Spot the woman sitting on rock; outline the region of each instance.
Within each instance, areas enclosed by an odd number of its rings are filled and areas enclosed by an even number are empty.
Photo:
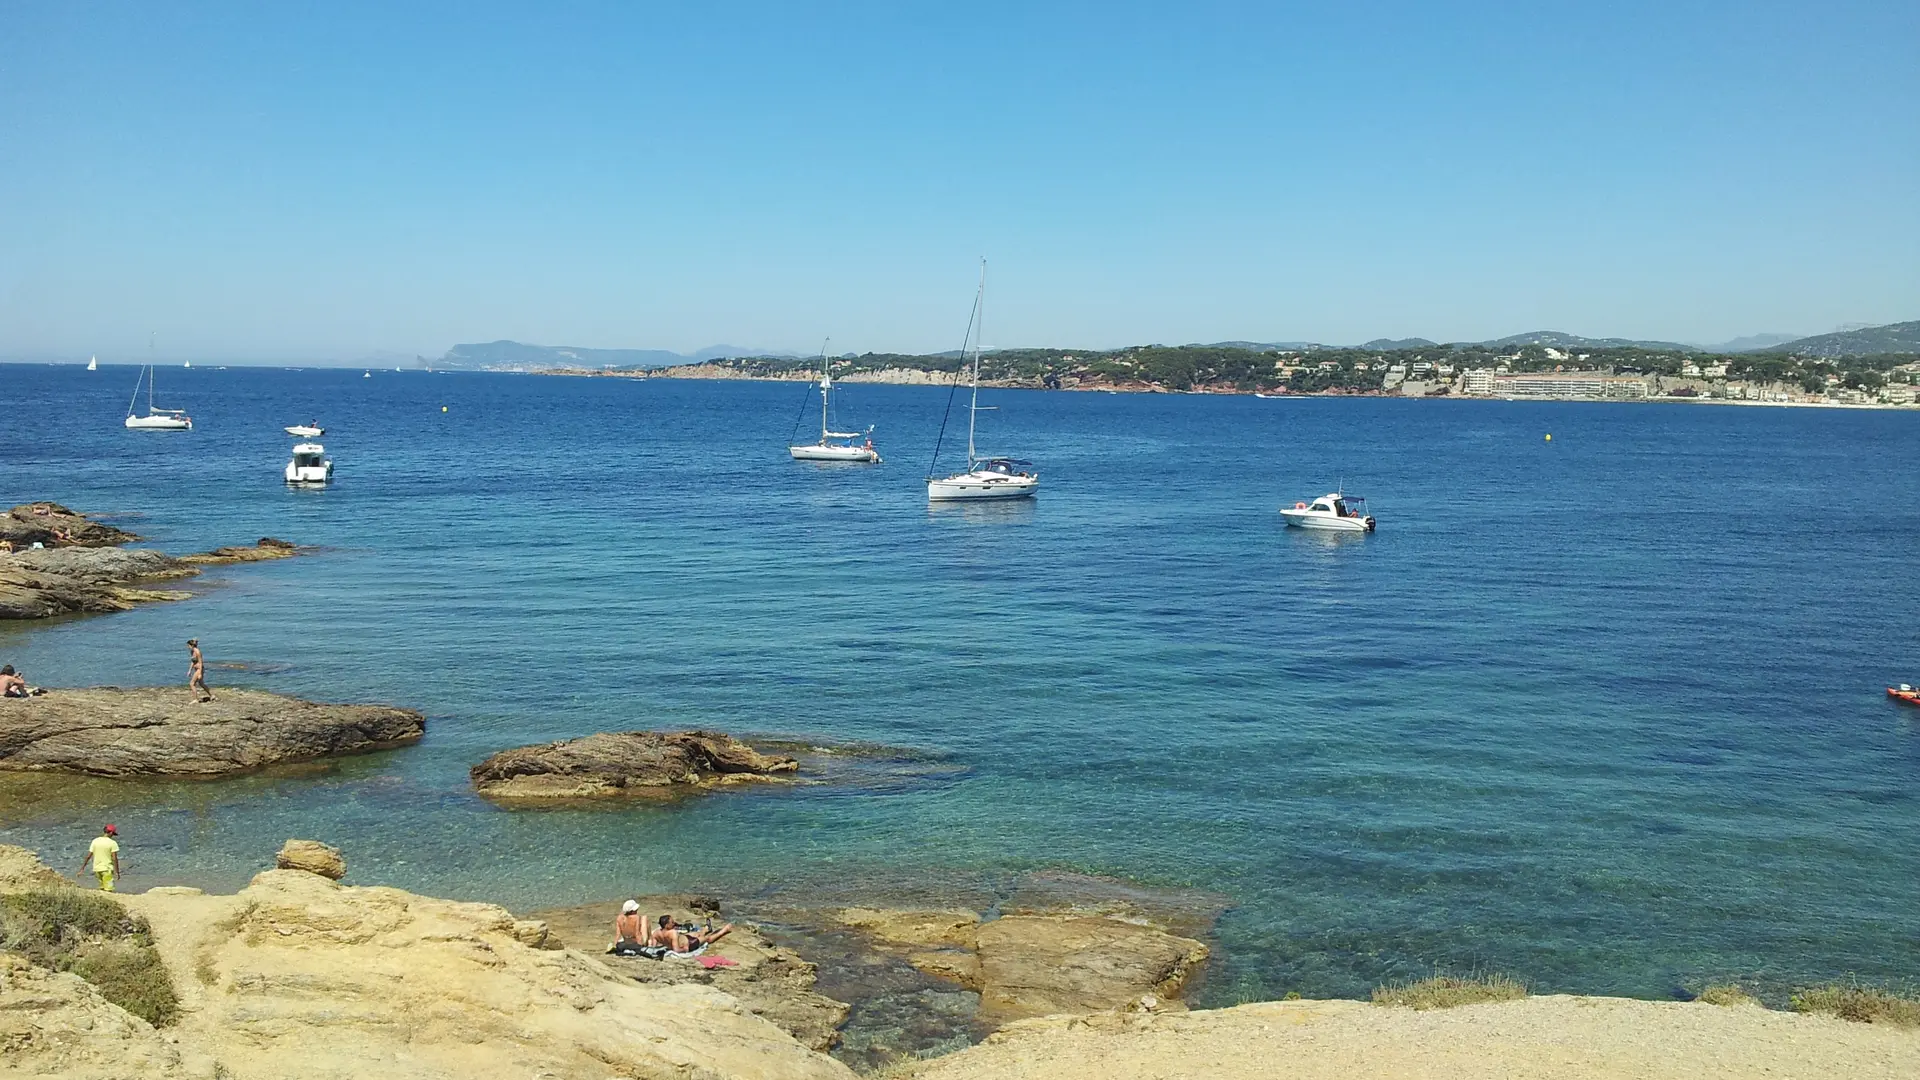
[[[623,905],[620,913],[616,919],[616,941],[609,951],[614,954],[626,956],[639,955],[648,940],[646,918],[639,913],[639,906],[636,900],[629,899]]]
[[[652,944],[662,946],[676,953],[688,953],[717,941],[728,934],[734,928],[730,922],[718,928],[704,931],[677,926],[671,915],[663,914],[658,918],[658,928],[653,931],[650,938]]]

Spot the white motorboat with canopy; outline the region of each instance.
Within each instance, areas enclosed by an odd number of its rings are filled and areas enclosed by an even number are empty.
[[[324,435],[325,429],[315,421],[305,425],[286,426],[283,430],[289,435],[300,438],[317,438]]]
[[[821,356],[822,372],[818,383],[821,405],[820,439],[817,443],[789,446],[791,458],[798,460],[829,461],[879,464],[882,460],[873,445],[871,437],[872,427],[861,433],[836,432],[830,429],[833,416],[831,407],[832,383],[827,347],[823,344]],[[798,429],[799,421],[797,417],[794,428]]]
[[[129,403],[129,410],[124,422],[127,428],[137,430],[172,431],[192,429],[192,421],[183,410],[159,409],[153,406],[153,366],[149,365],[143,368],[141,379],[147,385],[149,400],[146,416],[138,415],[135,407],[140,387],[140,381],[136,382],[134,394]]]
[[[965,362],[967,341],[971,341],[969,426],[966,471],[943,477],[931,474],[928,479],[928,496],[931,501],[944,501],[1023,498],[1036,495],[1039,483],[1037,468],[1032,462],[1006,457],[981,458],[976,449],[977,412],[994,410],[978,406],[980,347],[986,261],[982,258],[980,280],[962,351],[963,361],[962,370],[969,370]],[[946,422],[944,415],[930,474],[936,473]],[[947,415],[951,413],[952,395],[950,391]],[[954,387],[956,393],[960,374],[956,372]]]
[[[284,472],[286,484],[298,486],[316,486],[329,484],[334,465],[325,455],[325,448],[320,443],[304,442],[293,446],[291,459]]]
[[[1365,511],[1365,498],[1333,492],[1308,502],[1296,502],[1293,507],[1279,510],[1287,526],[1349,532],[1374,532],[1376,519]]]

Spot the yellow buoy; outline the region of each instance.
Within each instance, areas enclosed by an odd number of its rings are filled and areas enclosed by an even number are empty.
[[[448,411],[447,407],[443,405],[441,410],[444,414]]]
[[[1550,433],[1545,435],[1545,441],[1549,442],[1552,440],[1552,436]]]

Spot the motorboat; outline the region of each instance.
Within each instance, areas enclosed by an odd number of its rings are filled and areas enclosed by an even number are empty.
[[[318,486],[330,483],[334,463],[325,457],[325,449],[320,443],[304,442],[293,446],[291,458],[284,471],[286,484],[300,486]]]
[[[192,420],[182,410],[160,409],[153,406],[153,366],[149,365],[143,368],[141,379],[148,386],[149,404],[145,415],[138,415],[135,407],[140,387],[138,380],[124,423],[127,428],[137,430],[168,431],[192,430]]]
[[[1376,519],[1365,511],[1364,498],[1333,492],[1308,502],[1297,502],[1290,508],[1282,508],[1280,512],[1287,526],[1349,532],[1374,532]]]
[[[305,425],[296,425],[287,427],[283,429],[288,435],[300,438],[317,438],[323,436],[325,432],[324,428],[315,422]]]
[[[1920,690],[1908,684],[1903,683],[1896,687],[1887,687],[1887,694],[1895,700],[1909,705],[1920,706]]]
[[[1004,457],[982,458],[976,450],[977,413],[981,411],[993,411],[993,407],[983,408],[978,405],[980,349],[980,332],[983,310],[986,264],[983,258],[979,285],[968,331],[973,344],[970,372],[970,397],[966,470],[944,477],[928,476],[928,500],[940,501],[1028,498],[1037,494],[1039,483],[1037,468],[1032,462]],[[937,441],[934,459],[938,461],[940,445]]]
[[[835,432],[830,428],[832,383],[830,368],[831,363],[824,345],[821,354],[822,372],[818,385],[821,400],[820,426],[820,438],[817,443],[789,446],[790,456],[796,460],[829,461],[879,464],[882,460],[873,445],[871,437],[872,427],[861,433]]]

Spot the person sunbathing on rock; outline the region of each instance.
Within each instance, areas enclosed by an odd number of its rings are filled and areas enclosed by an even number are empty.
[[[655,945],[663,946],[677,953],[691,952],[702,946],[709,945],[727,935],[733,928],[731,922],[720,927],[701,930],[677,925],[672,916],[664,914],[658,918],[658,928],[651,933],[650,942]]]
[[[639,955],[648,940],[646,918],[639,913],[639,906],[636,900],[629,899],[624,903],[615,923],[616,941],[610,950],[613,954],[626,956]]]
[[[17,674],[11,664],[0,667],[0,697],[11,697],[24,698],[29,696],[27,684],[23,677]]]

